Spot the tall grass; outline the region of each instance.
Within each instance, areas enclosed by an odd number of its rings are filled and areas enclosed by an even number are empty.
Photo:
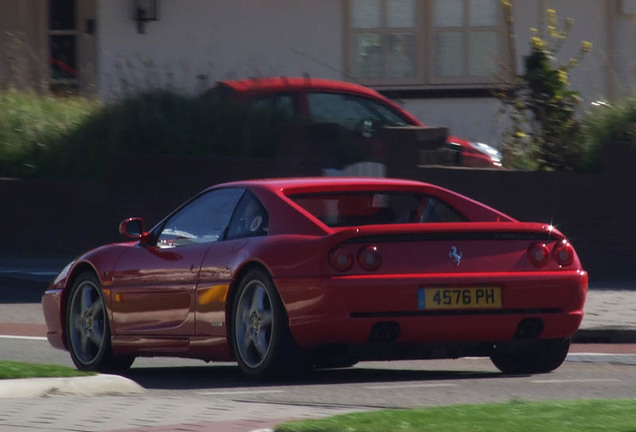
[[[51,145],[71,133],[99,110],[101,105],[93,101],[77,97],[70,97],[58,98],[48,95],[39,95],[33,92],[9,90],[0,93],[0,175],[22,177],[36,174],[38,170],[36,164],[40,154],[51,150]]]
[[[99,180],[105,177],[110,155],[116,152],[156,153],[178,155],[261,157],[273,156],[276,142],[275,126],[280,119],[274,114],[233,105],[211,97],[197,97],[181,95],[167,90],[154,90],[126,97],[108,105],[77,98],[57,98],[11,91],[0,96],[0,176],[24,176],[87,180]]]

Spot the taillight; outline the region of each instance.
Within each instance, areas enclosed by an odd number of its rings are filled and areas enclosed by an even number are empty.
[[[368,271],[373,271],[380,267],[382,260],[379,252],[377,246],[365,246],[358,251],[357,258],[358,264],[364,269]]]
[[[574,259],[574,250],[572,246],[564,239],[562,242],[554,246],[552,252],[554,260],[561,266],[568,266],[572,264]]]
[[[549,250],[546,244],[542,243],[534,243],[529,246],[527,251],[527,255],[529,260],[535,267],[540,268],[544,267],[548,264],[550,255]]]
[[[353,263],[353,258],[352,254],[349,250],[342,248],[338,248],[331,251],[329,255],[329,261],[332,267],[338,271],[343,272],[348,270],[352,267]]]

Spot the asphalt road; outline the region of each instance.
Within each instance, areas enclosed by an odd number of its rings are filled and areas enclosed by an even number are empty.
[[[244,381],[234,365],[159,367],[135,367],[126,375],[147,389],[143,395],[86,397],[62,396],[32,399],[0,399],[0,431],[58,430],[101,431],[179,430],[202,431],[246,431],[272,425],[283,420],[325,416],[340,413],[387,408],[404,408],[468,403],[593,398],[636,398],[636,367],[628,365],[567,362],[552,374],[529,376],[503,376],[485,359],[464,359],[453,361],[419,361],[380,363],[363,363],[351,369],[320,371],[292,380],[256,384]]]
[[[0,399],[0,431],[44,431],[169,431],[173,430],[231,432],[246,432],[290,419],[317,417],[347,412],[384,408],[403,408],[467,403],[594,398],[636,398],[636,345],[622,345],[574,345],[566,363],[554,373],[531,376],[504,376],[486,359],[469,359],[442,361],[366,362],[349,369],[318,371],[302,377],[285,381],[254,383],[245,381],[234,364],[206,364],[202,361],[165,358],[138,359],[126,376],[147,389],[142,395],[80,396],[57,396],[29,399]],[[0,300],[0,322],[19,324],[16,328],[0,332],[0,359],[73,366],[68,353],[51,348],[41,335],[43,320],[40,305],[32,302],[39,294],[33,285],[24,285],[21,291],[13,290],[13,300]]]

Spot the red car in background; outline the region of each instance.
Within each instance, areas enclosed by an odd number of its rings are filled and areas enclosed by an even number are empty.
[[[310,78],[267,78],[221,81],[208,92],[224,99],[250,105],[255,108],[279,112],[287,119],[293,122],[338,124],[345,130],[370,143],[378,140],[381,128],[387,126],[426,126],[415,117],[401,107],[374,90],[360,85],[340,81]],[[448,148],[460,154],[455,163],[461,166],[472,167],[499,168],[503,165],[501,153],[493,147],[483,143],[474,142],[451,136],[447,140]],[[383,149],[380,154],[391,150]]]
[[[372,178],[303,178],[246,181],[222,184],[199,193],[147,232],[141,218],[126,219],[120,226],[120,232],[133,241],[103,246],[83,254],[63,269],[41,299],[51,345],[69,351],[77,368],[87,370],[127,369],[138,356],[181,356],[213,361],[236,360],[245,376],[256,378],[314,367],[346,367],[362,360],[428,359],[486,356],[504,373],[544,373],[556,369],[566,358],[572,336],[582,321],[588,278],[572,246],[560,231],[546,224],[520,222],[491,208],[446,189],[414,181]]]

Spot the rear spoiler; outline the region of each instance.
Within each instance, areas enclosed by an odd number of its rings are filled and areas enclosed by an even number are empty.
[[[331,236],[332,244],[343,243],[363,243],[447,240],[518,240],[541,241],[559,241],[566,238],[558,229],[550,225],[539,223],[511,222],[458,222],[456,223],[432,223],[410,224],[375,225],[341,228]]]

